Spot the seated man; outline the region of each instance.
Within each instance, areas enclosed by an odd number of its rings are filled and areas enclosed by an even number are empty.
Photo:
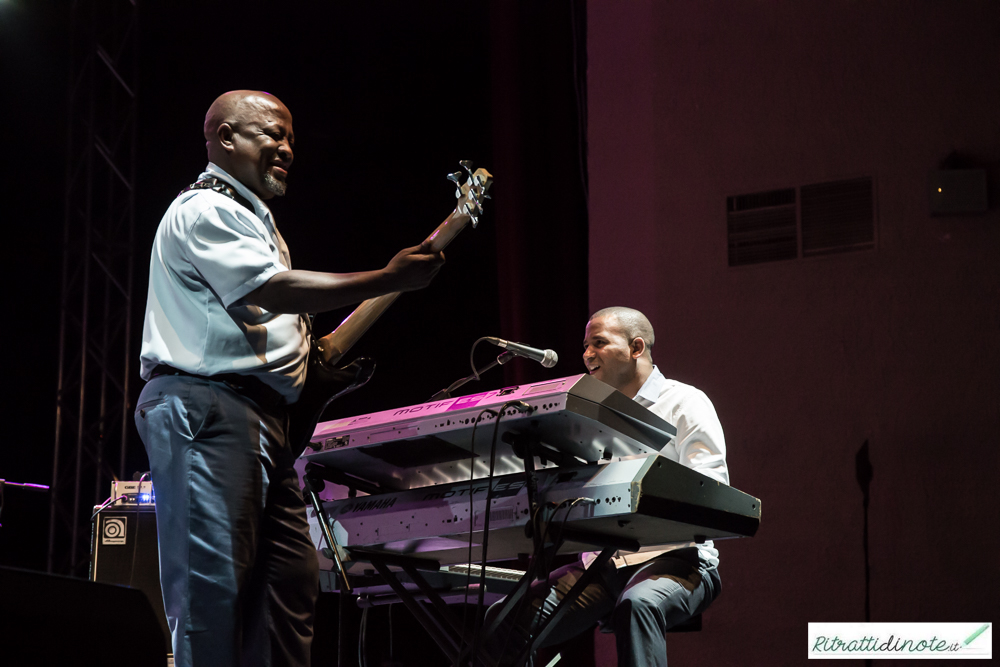
[[[547,637],[544,645],[558,644],[602,621],[615,632],[619,667],[663,666],[667,665],[665,631],[706,610],[720,592],[719,555],[711,542],[665,545],[662,550],[637,553],[620,553],[611,560]],[[611,307],[593,314],[586,326],[583,360],[590,374],[624,393],[676,427],[677,438],[666,445],[660,453],[717,481],[729,484],[723,431],[713,405],[704,393],[693,387],[664,377],[652,361],[653,329],[645,315],[631,308]],[[528,628],[534,628],[551,613],[597,556],[584,553],[581,561],[554,571],[548,581],[535,582],[531,590],[531,605],[524,605],[515,624],[502,626],[491,639],[491,649],[503,653],[503,660],[513,661],[523,649],[528,638]]]

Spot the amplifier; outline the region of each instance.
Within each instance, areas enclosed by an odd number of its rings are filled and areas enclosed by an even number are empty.
[[[115,499],[114,506],[128,505],[132,506],[137,505],[155,505],[155,498],[152,481],[112,481],[110,498]]]
[[[134,505],[128,506],[111,506],[98,513],[92,524],[90,579],[97,582],[120,585],[140,590],[147,596],[161,627],[167,646],[171,645],[170,633],[166,621],[159,578],[158,553],[155,507],[151,505]]]

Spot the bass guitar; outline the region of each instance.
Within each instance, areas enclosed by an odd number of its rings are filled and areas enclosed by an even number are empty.
[[[310,444],[310,439],[322,414],[330,403],[337,398],[353,391],[367,383],[374,372],[376,362],[369,358],[361,358],[341,367],[336,367],[342,358],[396,299],[401,293],[395,292],[363,301],[332,333],[318,339],[314,336],[311,341],[305,384],[299,400],[288,408],[290,421],[289,442],[300,451]],[[492,184],[492,175],[482,167],[473,172],[470,160],[459,162],[468,175],[465,184],[461,182],[463,175],[460,171],[447,175],[456,186],[457,207],[422,243],[430,252],[440,252],[471,222],[475,229],[482,214],[484,200],[489,198],[487,192]]]

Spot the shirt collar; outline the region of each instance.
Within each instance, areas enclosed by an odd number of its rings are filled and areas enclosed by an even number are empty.
[[[658,399],[666,382],[665,376],[658,370],[657,366],[654,365],[651,373],[634,398],[634,400],[645,407],[649,407],[655,403]]]
[[[230,185],[253,206],[256,214],[261,220],[269,222],[273,225],[273,218],[269,209],[265,203],[253,192],[234,177],[229,174],[216,164],[209,162],[204,172],[199,178],[199,180],[213,177],[224,181]]]

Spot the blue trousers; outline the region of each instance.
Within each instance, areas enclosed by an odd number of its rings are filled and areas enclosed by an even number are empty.
[[[176,667],[274,666],[309,665],[314,607],[318,589],[318,558],[309,534],[305,507],[293,466],[296,455],[287,444],[287,417],[281,408],[268,412],[224,383],[191,377],[166,375],[153,378],[142,391],[134,417],[149,458],[155,496],[161,583]]]
[[[721,592],[721,581],[717,568],[700,558],[695,547],[671,551],[646,563],[620,568],[609,562],[566,613],[539,647],[562,643],[602,622],[602,627],[612,629],[615,635],[619,667],[667,667],[665,631],[704,611]],[[489,642],[489,650],[495,655],[502,655],[501,664],[512,662],[527,644],[529,627],[533,630],[554,612],[556,607],[586,570],[579,562],[555,570],[549,578],[551,589],[546,581],[535,582],[531,587],[527,603],[510,615]],[[495,604],[487,613],[487,625],[498,609]]]

